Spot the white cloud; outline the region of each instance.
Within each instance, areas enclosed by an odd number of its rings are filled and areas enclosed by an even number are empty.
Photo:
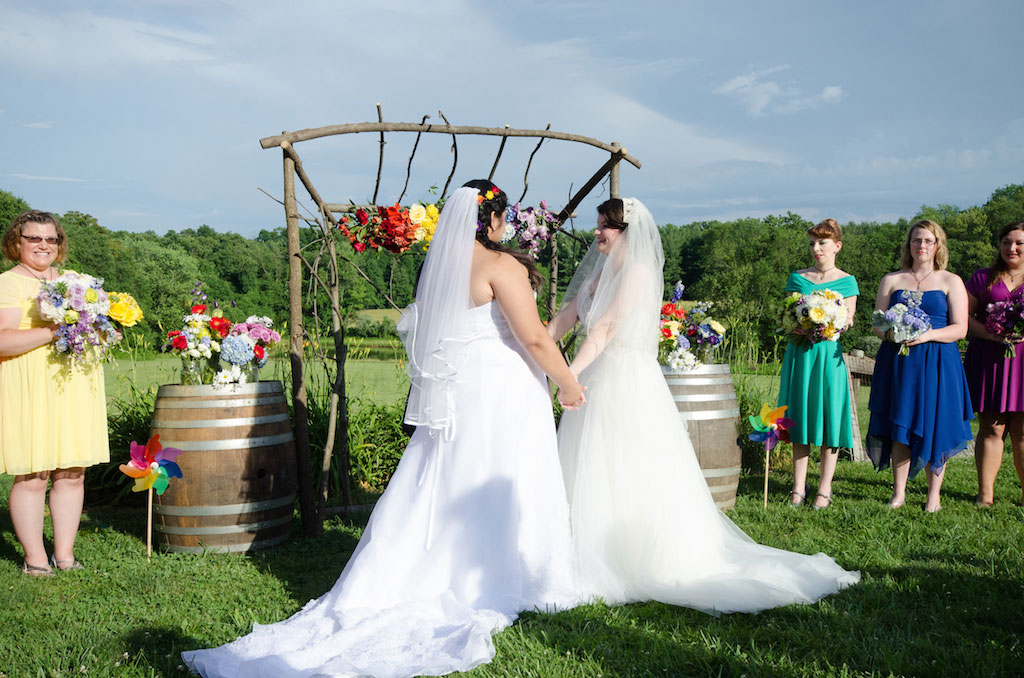
[[[21,126],[32,129],[50,129],[53,125],[53,121],[40,121],[36,122],[26,123]]]
[[[766,113],[786,114],[816,108],[824,104],[836,103],[846,97],[842,87],[837,85],[828,85],[815,95],[806,95],[794,86],[786,86],[766,77],[788,69],[789,65],[780,65],[765,70],[752,72],[732,78],[714,90],[715,94],[727,95],[737,99],[746,107],[748,113],[753,116],[760,116]]]
[[[3,176],[8,176],[30,181],[61,182],[68,182],[83,183],[87,181],[86,179],[67,177],[33,175],[18,173],[9,173]]]

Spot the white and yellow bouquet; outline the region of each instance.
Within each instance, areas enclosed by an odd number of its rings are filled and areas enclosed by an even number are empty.
[[[826,288],[809,294],[791,293],[783,301],[783,308],[780,331],[789,336],[793,342],[798,344],[808,341],[813,344],[822,341],[835,341],[847,327],[848,311],[841,294]]]

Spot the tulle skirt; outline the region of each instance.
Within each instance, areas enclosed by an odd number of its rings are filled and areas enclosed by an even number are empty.
[[[569,501],[576,562],[583,591],[612,603],[653,600],[694,608],[708,613],[755,612],[792,603],[810,603],[859,581],[859,572],[847,572],[825,554],[805,555],[756,544],[716,507],[704,479],[695,454],[660,368],[649,352],[611,346],[580,376],[589,402],[580,410],[563,414],[559,429],[559,449]]]

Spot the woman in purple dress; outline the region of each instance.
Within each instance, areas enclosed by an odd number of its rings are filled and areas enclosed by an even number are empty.
[[[994,483],[1002,461],[1005,436],[1009,433],[1017,472],[1024,487],[1024,342],[1014,344],[1015,357],[1006,357],[1004,337],[990,333],[985,326],[988,304],[1024,296],[1024,222],[1015,222],[1003,227],[997,236],[999,252],[992,267],[975,272],[967,284],[969,299],[969,330],[970,340],[965,359],[966,370],[973,408],[979,415],[979,428],[975,445],[975,458],[978,474],[977,507],[988,507],[994,503]]]

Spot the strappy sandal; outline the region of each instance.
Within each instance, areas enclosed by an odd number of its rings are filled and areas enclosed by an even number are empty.
[[[827,495],[820,492],[816,494],[816,498],[820,497],[824,498],[827,502],[825,505],[821,506],[816,505],[812,501],[811,508],[816,511],[822,510],[828,508],[831,504],[832,497],[832,493],[827,494]]]
[[[69,560],[56,560],[55,555],[51,555],[50,560],[50,565],[53,571],[63,571],[84,570],[84,567],[77,559],[73,558]]]
[[[790,500],[788,504],[789,508],[798,508],[802,506],[807,494],[808,489],[805,485],[805,489],[803,493],[794,490],[790,492],[790,497],[797,497],[799,501],[795,501]]]
[[[55,575],[54,571],[48,567],[39,567],[27,564],[27,561],[23,561],[22,572],[27,575],[37,577],[50,577]]]
[[[888,508],[895,510],[901,507],[905,504],[905,498],[897,502],[892,498],[887,504]]]

